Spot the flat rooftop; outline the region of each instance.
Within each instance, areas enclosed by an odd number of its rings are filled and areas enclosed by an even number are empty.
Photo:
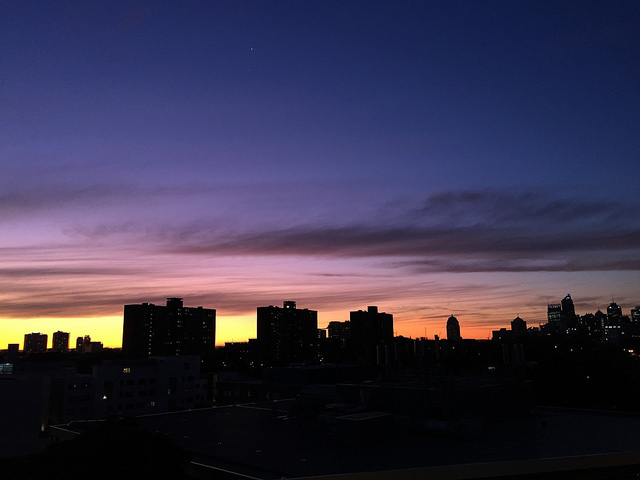
[[[292,478],[456,465],[538,460],[552,458],[640,452],[640,416],[552,409],[538,409],[528,417],[473,425],[465,430],[465,435],[454,435],[441,424],[431,424],[432,429],[421,435],[411,434],[396,427],[365,438],[337,435],[335,427],[307,423],[287,414],[288,405],[284,401],[260,404],[248,404],[139,417],[141,425],[151,430],[166,433],[191,454],[194,462],[261,479]],[[632,457],[640,464],[640,455]]]

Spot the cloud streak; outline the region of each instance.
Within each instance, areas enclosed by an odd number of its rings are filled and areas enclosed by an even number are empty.
[[[491,322],[485,314],[492,302],[521,301],[527,289],[508,275],[560,273],[617,271],[619,275],[640,271],[640,232],[636,210],[610,202],[597,202],[575,198],[551,198],[530,192],[509,194],[501,191],[443,192],[412,203],[406,200],[381,204],[384,215],[367,217],[354,224],[344,217],[297,224],[286,228],[264,228],[264,222],[255,224],[250,219],[222,218],[219,222],[206,218],[158,223],[158,215],[118,223],[92,222],[88,216],[60,226],[66,235],[54,245],[8,247],[1,249],[0,285],[5,293],[0,314],[8,317],[119,314],[124,303],[161,302],[167,296],[184,296],[190,304],[213,306],[225,315],[245,315],[259,305],[278,304],[285,298],[293,298],[309,308],[347,310],[390,301],[399,317],[433,322],[443,311],[458,312],[480,323]],[[487,274],[507,275],[487,284]],[[537,305],[526,304],[518,312],[537,310]],[[455,302],[440,304],[439,298],[459,298]],[[286,224],[282,219],[274,219],[273,225]]]
[[[363,258],[398,259],[391,266],[410,266],[418,270],[433,272],[491,272],[636,270],[640,263],[640,230],[637,213],[630,207],[610,202],[599,203],[577,199],[547,199],[531,194],[512,195],[488,192],[468,192],[460,194],[441,194],[430,197],[422,209],[398,213],[397,218],[401,220],[395,224],[376,224],[374,220],[354,225],[309,224],[280,229],[240,232],[223,232],[207,226],[163,229],[159,247],[171,253],[199,255],[264,255],[323,256],[333,258]],[[406,220],[413,215],[417,216],[412,223]]]

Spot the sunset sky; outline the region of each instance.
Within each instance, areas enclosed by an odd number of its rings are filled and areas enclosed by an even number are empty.
[[[640,1],[244,1],[0,1],[0,350],[10,343],[22,343],[25,332],[67,330],[73,338],[87,334],[108,346],[121,346],[123,304],[149,302],[163,305],[166,297],[183,297],[185,305],[217,309],[217,344],[255,337],[256,307],[296,300],[299,307],[317,310],[321,328],[371,304],[393,315],[396,334],[405,336],[444,335],[447,316],[457,315],[464,338],[485,338],[520,314],[532,327],[546,321],[546,307],[571,292],[579,314],[604,309],[614,299],[627,315],[640,299]]]

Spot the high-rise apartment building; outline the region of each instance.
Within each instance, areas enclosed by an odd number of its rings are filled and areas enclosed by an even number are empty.
[[[52,344],[52,350],[55,352],[67,352],[69,349],[69,338],[70,334],[67,332],[57,331],[53,333]]]
[[[24,347],[23,349],[24,353],[42,353],[46,352],[47,348],[48,337],[46,334],[42,334],[38,332],[34,332],[29,334],[25,334],[24,339]]]
[[[122,347],[124,353],[133,356],[203,355],[212,353],[215,348],[215,337],[216,313],[215,309],[206,309],[202,307],[184,307],[182,298],[168,298],[165,306],[159,306],[148,303],[125,305],[124,310],[123,340]]]
[[[337,342],[340,347],[345,347],[350,339],[350,321],[330,321],[327,327],[328,338],[333,341]]]
[[[318,338],[317,331],[317,311],[306,309],[298,309],[294,301],[285,301],[283,307],[271,306],[257,308],[257,337],[260,354],[260,361],[265,365],[287,365],[293,363],[315,363],[317,359]]]
[[[391,360],[387,353],[392,346],[394,332],[393,331],[393,315],[382,312],[379,312],[377,306],[369,306],[366,311],[362,310],[350,312],[351,344],[354,356],[366,365],[382,365]]]

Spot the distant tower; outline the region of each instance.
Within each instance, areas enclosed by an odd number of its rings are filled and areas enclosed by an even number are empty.
[[[526,321],[524,321],[521,317],[517,316],[514,320],[511,321],[511,329],[514,335],[518,336],[526,333],[527,327]]]
[[[42,334],[38,332],[33,332],[35,333],[25,334],[24,339],[24,353],[45,353],[47,349],[47,345],[48,337],[46,334]]]
[[[452,341],[457,341],[461,340],[460,326],[458,321],[455,316],[452,315],[448,318],[446,326],[447,336],[447,340]]]
[[[57,331],[53,333],[52,344],[52,350],[56,352],[67,352],[69,348],[69,333],[67,332]]]
[[[366,365],[371,366],[377,365],[379,366],[384,365],[390,361],[390,356],[387,354],[393,342],[393,315],[378,311],[378,306],[368,306],[366,310],[350,311],[350,329],[352,352],[355,357]]]
[[[570,294],[568,294],[561,300],[562,315],[562,319],[564,323],[564,328],[575,328],[577,325],[577,317],[576,317],[574,304]]]
[[[633,323],[640,324],[640,306],[636,306],[635,308],[631,309],[631,319]]]
[[[561,306],[563,315],[568,319],[575,317],[575,309],[573,301],[570,294],[568,294],[561,300]]]
[[[317,323],[317,311],[306,309],[297,309],[295,301],[285,301],[282,307],[270,306],[257,308],[257,339],[260,351],[260,361],[266,365],[287,365],[291,363],[315,362],[317,358],[318,332]]]
[[[350,339],[350,321],[331,321],[328,325],[327,330],[328,334],[328,338],[333,340],[337,342],[340,347],[345,347]]]
[[[607,318],[609,322],[613,322],[620,321],[622,316],[622,309],[614,302],[612,302],[607,308]]]
[[[149,303],[125,305],[124,310],[123,337],[122,350],[126,355],[143,357],[148,356],[197,355],[205,355],[213,353],[215,349],[216,310],[199,307],[184,307],[182,298],[168,298],[165,306],[157,306]]]
[[[547,319],[549,323],[553,324],[557,323],[558,325],[561,320],[562,316],[562,304],[549,304],[547,310]]]

